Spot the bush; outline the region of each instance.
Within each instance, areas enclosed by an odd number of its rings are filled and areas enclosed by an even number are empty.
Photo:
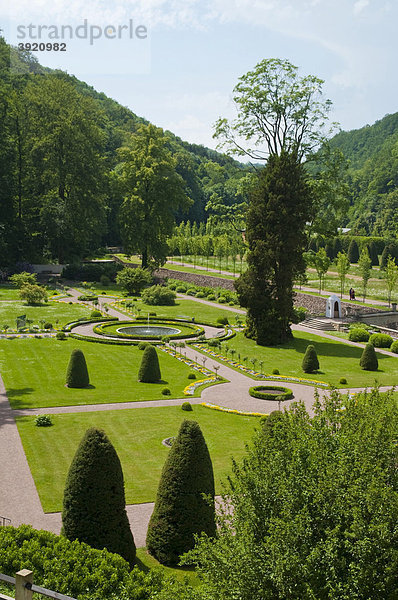
[[[219,296],[218,301],[218,303],[226,303],[227,301],[227,299],[223,296]]]
[[[90,316],[92,318],[97,318],[97,317],[101,318],[102,316],[102,315],[101,311],[95,309],[91,311]]]
[[[74,349],[71,354],[66,376],[66,383],[67,387],[72,388],[84,388],[88,387],[89,383],[89,378],[86,361],[82,350],[78,349]]]
[[[45,288],[39,285],[25,284],[20,288],[19,296],[21,300],[22,300],[29,304],[36,305],[41,304],[47,301],[47,292]]]
[[[185,293],[186,289],[185,286],[184,286],[181,285],[176,287],[176,292],[179,293]]]
[[[49,330],[53,329],[53,324],[49,322],[45,322],[44,324],[44,328],[45,330]]]
[[[293,398],[293,394],[291,389],[285,387],[275,386],[272,385],[268,386],[261,385],[259,386],[250,387],[249,392],[250,396],[261,399],[266,400],[277,400],[275,401],[283,400],[287,400]],[[270,392],[272,391],[277,391],[277,394]]]
[[[186,293],[191,296],[196,296],[196,289],[192,288],[189,288]]]
[[[100,284],[104,287],[105,287],[109,286],[110,282],[110,278],[107,275],[103,274],[100,277]]]
[[[346,385],[347,383],[347,379],[345,377],[341,377],[343,378],[340,378],[339,383],[343,385]]]
[[[193,410],[192,406],[190,402],[186,401],[187,402],[183,402],[181,406],[181,409],[185,411],[193,411]]]
[[[197,292],[196,294],[196,298],[204,298],[205,296],[206,295],[202,292]]]
[[[176,293],[172,290],[167,287],[159,285],[155,285],[144,290],[142,294],[142,300],[145,304],[152,305],[164,305],[171,306],[175,304]]]
[[[394,353],[398,354],[398,340],[393,341],[393,342],[390,347],[390,351]]]
[[[132,567],[135,559],[136,550],[125,508],[125,498],[123,474],[119,458],[113,446],[103,431],[93,427],[87,430],[77,450],[69,470],[64,493],[62,519],[62,533],[69,539],[87,543],[94,548],[101,549],[105,548],[111,552],[119,553]]]
[[[227,325],[229,324],[229,321],[227,317],[218,317],[216,322],[218,323],[216,324]]]
[[[370,371],[377,371],[378,367],[378,361],[376,353],[373,344],[369,342],[366,345],[362,353],[360,360],[360,365],[362,369]]]
[[[117,284],[121,286],[129,295],[138,294],[146,287],[152,283],[152,277],[151,273],[147,270],[140,267],[136,268],[126,267],[116,274],[116,280]]]
[[[56,336],[55,336],[57,340],[66,340],[67,337],[65,333],[66,332],[60,331],[58,332],[57,332]]]
[[[38,415],[35,419],[35,425],[38,427],[48,427],[53,425],[52,421],[51,416],[47,415]]]
[[[281,372],[277,369],[273,369],[272,372],[272,374],[277,375],[281,374],[279,373]]]
[[[210,301],[214,301],[216,300],[216,296],[214,294],[210,294],[207,296],[207,300]]]
[[[353,328],[355,329],[350,329],[348,338],[350,341],[359,342],[365,342],[369,341],[370,334],[369,333],[366,329],[362,328]]]
[[[144,350],[144,352],[141,363],[138,376],[139,381],[145,383],[155,383],[161,381],[161,375],[158,357],[156,349],[153,345],[148,344]]]
[[[102,275],[106,275],[110,280],[114,281],[117,273],[118,272],[123,269],[123,266],[115,262],[109,263],[104,263],[99,262],[95,263],[88,263],[68,265],[62,270],[62,278],[76,281],[101,282]]]
[[[390,335],[381,333],[376,333],[371,335],[369,340],[371,344],[375,347],[380,348],[390,348],[391,344],[393,343],[393,339]]]
[[[37,285],[37,277],[36,273],[31,273],[24,271],[23,272],[15,274],[9,277],[9,281],[16,287],[20,289],[25,285],[29,284],[30,285]]]
[[[147,534],[146,543],[149,552],[163,564],[172,565],[178,564],[181,555],[194,547],[196,535],[203,533],[211,537],[215,536],[214,482],[213,467],[206,443],[198,423],[186,420],[182,424],[178,434],[170,450],[163,469],[153,512],[150,521]]]
[[[310,344],[307,347],[302,363],[302,368],[305,373],[312,373],[316,372],[319,368],[319,363],[316,351],[314,346]]]
[[[195,380],[196,378],[196,374],[194,373],[189,373],[188,375],[188,379],[191,380]]]
[[[231,301],[229,302],[228,303],[229,306],[234,306],[235,304],[235,302],[233,301]]]
[[[171,395],[171,393],[170,389],[166,387],[167,388],[163,388],[161,392],[162,394],[163,395],[168,396],[166,395]]]
[[[296,324],[301,322],[305,320],[307,316],[308,312],[308,310],[304,307],[300,306],[298,307],[294,307],[293,310],[292,322]]]

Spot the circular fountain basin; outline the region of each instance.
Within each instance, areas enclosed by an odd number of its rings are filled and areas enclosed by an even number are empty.
[[[119,333],[126,334],[139,337],[159,337],[175,335],[181,333],[181,330],[176,328],[164,326],[150,325],[144,326],[132,326],[122,327],[116,330]]]

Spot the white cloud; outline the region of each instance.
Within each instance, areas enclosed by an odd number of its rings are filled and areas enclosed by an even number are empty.
[[[358,0],[354,3],[354,7],[353,11],[355,15],[359,15],[365,8],[369,6],[370,2],[369,0]]]

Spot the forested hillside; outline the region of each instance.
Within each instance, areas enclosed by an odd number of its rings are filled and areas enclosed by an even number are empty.
[[[18,262],[69,261],[79,259],[102,246],[120,244],[119,210],[123,200],[123,193],[118,184],[118,171],[121,160],[119,149],[131,143],[131,137],[145,121],[130,110],[67,73],[43,68],[30,53],[18,53],[0,39],[0,269]],[[246,172],[246,167],[226,156],[204,147],[184,142],[170,132],[165,132],[167,150],[171,154],[176,172],[183,178],[186,196],[190,199],[187,210],[177,210],[175,215],[177,223],[182,220],[202,221],[206,219],[205,205],[214,197],[221,197],[224,203],[229,204],[239,199],[239,181]]]
[[[353,232],[357,234],[372,234],[387,237],[398,238],[398,112],[385,117],[371,126],[367,125],[361,129],[348,132],[341,132],[331,140],[331,145],[335,148],[339,148],[350,162],[347,177],[350,196],[350,207],[345,224],[353,228]]]

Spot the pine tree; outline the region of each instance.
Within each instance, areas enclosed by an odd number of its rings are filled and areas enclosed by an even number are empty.
[[[310,344],[307,347],[302,363],[302,368],[304,372],[308,373],[312,373],[316,372],[319,368],[319,362],[316,351],[314,346]]]
[[[349,246],[348,251],[348,258],[351,264],[352,263],[357,263],[359,259],[359,251],[357,243],[355,239],[352,239]]]
[[[367,343],[364,349],[360,359],[360,365],[362,369],[370,371],[378,371],[378,361],[375,349],[372,343]]]
[[[125,508],[125,498],[123,474],[119,458],[113,446],[107,437],[104,431],[94,428],[89,428],[86,432],[76,452],[68,473],[64,494],[62,520],[63,524],[62,533],[69,539],[87,543],[94,548],[101,549],[105,548],[119,554],[133,566],[136,550]]]
[[[163,564],[176,565],[181,555],[194,547],[194,535],[204,532],[209,536],[215,536],[214,481],[212,464],[208,449],[199,425],[194,421],[184,420],[165,463],[160,481],[154,510],[149,523],[146,542],[149,552]],[[203,499],[203,494],[208,495],[208,499]]]
[[[161,375],[158,357],[156,349],[152,344],[148,344],[145,349],[143,354],[138,376],[139,381],[145,383],[155,383],[161,381]]]
[[[85,357],[81,349],[74,349],[71,354],[70,360],[68,365],[66,377],[66,381],[67,387],[72,388],[83,388],[88,387],[89,383],[89,377]]]

